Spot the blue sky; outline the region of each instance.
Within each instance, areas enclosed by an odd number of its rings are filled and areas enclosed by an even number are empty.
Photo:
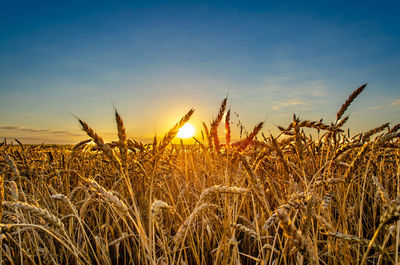
[[[108,140],[115,138],[113,115],[113,103],[118,107],[131,137],[143,139],[157,134],[161,135],[192,107],[197,108],[192,122],[198,127],[201,121],[210,121],[216,113],[221,100],[229,93],[229,107],[240,116],[232,119],[236,123],[238,119],[250,129],[259,121],[266,121],[265,131],[275,131],[275,125],[288,125],[294,112],[304,119],[324,119],[327,123],[334,120],[337,111],[350,93],[361,84],[368,82],[367,88],[350,109],[351,119],[348,126],[355,132],[368,129],[388,121],[398,124],[400,109],[400,21],[396,16],[400,6],[396,1],[278,1],[108,1],[66,1],[62,4],[51,1],[3,1],[0,15],[0,137],[16,137],[25,142],[45,142],[74,143],[84,138],[72,113],[82,118]]]

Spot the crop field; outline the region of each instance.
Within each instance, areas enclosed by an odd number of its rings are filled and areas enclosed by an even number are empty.
[[[88,135],[87,139],[73,146],[51,145],[31,145],[2,143],[0,147],[0,261],[3,264],[208,264],[399,264],[400,212],[400,125],[386,123],[356,135],[351,135],[346,125],[348,107],[364,89],[365,84],[353,92],[339,109],[335,123],[299,119],[295,114],[290,124],[279,127],[280,134],[270,135],[262,122],[238,140],[231,137],[230,111],[225,98],[211,123],[203,123],[202,137],[187,145],[172,142],[181,127],[190,120],[194,110],[189,110],[165,136],[145,144],[128,137],[121,116],[115,110],[116,140],[107,144],[85,121],[78,120],[83,131]]]

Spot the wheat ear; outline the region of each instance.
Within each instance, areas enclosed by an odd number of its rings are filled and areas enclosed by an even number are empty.
[[[336,125],[339,120],[340,120],[342,116],[350,105],[355,99],[356,97],[360,95],[365,88],[367,84],[364,84],[359,87],[349,96],[345,102],[341,107],[337,114],[337,116]]]
[[[11,208],[15,208],[23,210],[29,212],[34,215],[42,218],[51,224],[58,229],[64,234],[65,234],[64,226],[60,219],[55,216],[51,213],[45,209],[39,208],[37,207],[24,202],[19,202],[3,201],[1,204]]]
[[[87,135],[93,139],[99,149],[102,150],[105,155],[109,158],[114,166],[123,174],[122,166],[121,162],[115,155],[112,149],[104,143],[103,139],[85,122],[80,119],[79,118],[79,122],[82,128],[87,134]]]
[[[400,219],[400,205],[392,205],[384,212],[380,218],[380,223],[374,234],[373,238],[370,241],[367,249],[363,256],[362,260],[360,264],[362,265],[366,263],[366,261],[368,254],[370,250],[375,244],[375,242],[379,234],[380,230],[382,230],[386,225],[391,223]]]
[[[161,143],[158,148],[158,153],[162,153],[168,145],[176,135],[181,127],[186,123],[187,123],[193,114],[194,113],[194,109],[190,109],[181,119],[178,123],[176,123],[174,127],[169,130],[162,140]]]
[[[225,130],[226,146],[228,147],[230,146],[231,136],[230,119],[230,110],[228,110],[226,114],[225,121]]]
[[[127,157],[128,151],[127,140],[126,129],[125,129],[123,121],[116,109],[115,110],[115,118],[117,126],[119,142],[118,141],[121,157],[121,161],[123,168],[126,168],[127,166]]]
[[[280,225],[285,232],[286,235],[293,244],[299,249],[300,253],[304,255],[306,259],[308,259],[311,264],[319,264],[318,259],[318,257],[314,251],[311,242],[303,236],[300,230],[298,230],[290,220],[288,215],[287,215],[286,211],[282,210],[281,210],[279,211],[278,212],[278,217],[280,221]]]
[[[225,98],[222,102],[218,113],[216,118],[215,118],[211,124],[210,130],[210,134],[212,138],[214,141],[214,146],[217,151],[221,150],[220,149],[220,144],[218,136],[218,126],[220,123],[222,119],[225,112],[227,100],[227,98]]]

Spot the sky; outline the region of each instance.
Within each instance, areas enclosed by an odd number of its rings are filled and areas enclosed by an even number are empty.
[[[76,143],[88,137],[81,131],[76,116],[85,121],[108,141],[117,138],[114,117],[114,105],[122,116],[130,138],[146,141],[155,135],[162,136],[192,107],[196,109],[191,121],[200,133],[201,122],[209,123],[216,115],[221,102],[228,94],[228,106],[231,110],[233,128],[239,121],[250,131],[260,120],[265,122],[264,132],[276,132],[276,125],[288,126],[295,112],[301,119],[318,120],[323,118],[326,123],[335,122],[337,112],[350,93],[363,83],[369,83],[366,89],[349,108],[350,119],[347,125],[354,133],[372,128],[387,122],[400,123],[400,22],[398,15],[399,1],[132,1],[1,1],[0,18],[0,140],[17,138],[24,143]]]

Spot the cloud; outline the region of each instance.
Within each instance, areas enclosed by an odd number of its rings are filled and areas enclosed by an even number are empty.
[[[326,95],[329,90],[327,86],[325,85],[326,81],[321,79],[309,80],[305,80],[297,78],[293,76],[285,76],[281,78],[269,78],[264,80],[264,84],[263,88],[271,92],[275,92],[280,94],[285,93],[289,93],[294,94],[299,96],[304,95],[315,97],[322,97]]]
[[[5,139],[6,139],[7,143],[12,143],[17,144],[16,140],[15,142],[15,138],[16,138],[24,144],[43,144],[41,143],[50,144],[75,144],[76,142],[68,138],[58,139],[49,139],[48,137],[42,138],[44,137],[33,138],[35,137],[23,137],[17,136],[19,137],[1,137]]]
[[[0,129],[7,130],[17,130],[20,128],[17,126],[0,126]]]
[[[310,87],[309,93],[310,92],[313,96],[317,97],[321,97],[325,96],[328,89],[327,88],[324,84],[324,81],[322,80],[314,80],[306,83],[306,87]],[[307,88],[306,91],[307,93]]]
[[[375,106],[374,106],[369,109],[373,110],[381,109],[385,108],[385,106],[379,105]]]
[[[393,106],[399,106],[400,104],[400,99],[398,99],[396,100],[389,105]]]
[[[26,128],[17,128],[19,129],[14,129],[17,130],[25,132],[42,133],[46,133],[51,131],[49,130],[40,129]]]
[[[75,136],[82,136],[82,134],[79,134],[71,131],[59,130],[41,129],[31,128],[27,128],[19,126],[10,126],[4,125],[6,126],[0,126],[0,130],[9,130],[22,132],[35,133],[49,134],[56,135]]]
[[[300,105],[305,105],[307,102],[303,100],[299,99],[295,99],[287,101],[286,101],[276,104],[272,107],[274,110],[278,110],[286,107]]]

